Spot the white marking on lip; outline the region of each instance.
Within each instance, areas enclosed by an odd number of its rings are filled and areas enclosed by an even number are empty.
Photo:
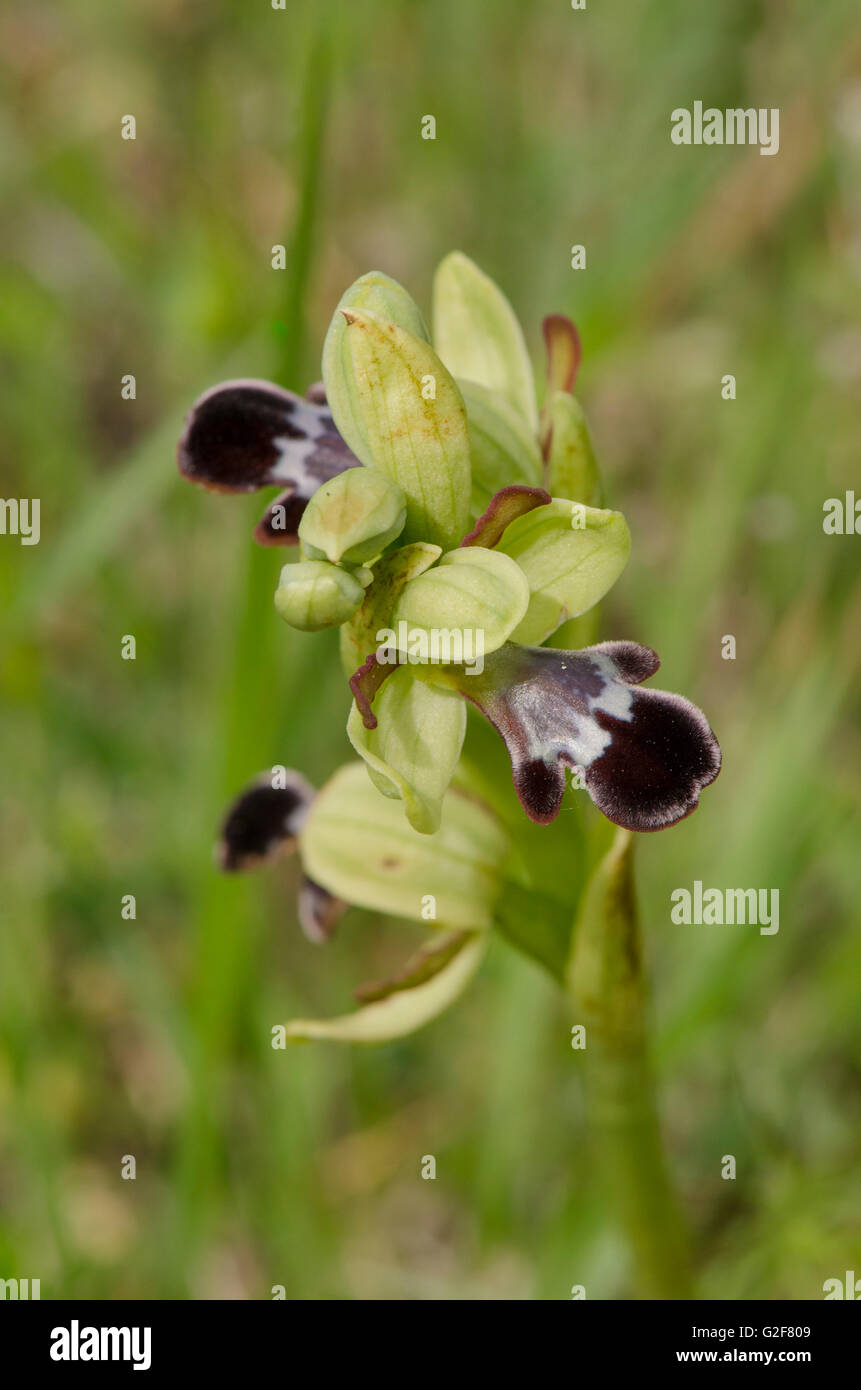
[[[604,654],[598,654],[590,657],[600,671],[605,681],[604,689],[599,696],[589,698],[590,712],[600,711],[627,722],[632,718],[632,709],[635,691],[631,686],[621,680],[616,666],[612,658]]]
[[[585,697],[589,712],[581,713],[567,708],[565,712],[567,727],[560,730],[555,739],[530,744],[530,757],[539,757],[548,765],[561,756],[586,769],[606,752],[613,740],[613,734],[599,725],[595,717],[598,711],[629,723],[633,716],[634,689],[620,680],[616,665],[607,654],[590,654],[589,659],[597,668],[603,681],[603,688],[598,695]],[[540,685],[524,690],[522,701],[527,726],[538,727],[541,722],[541,711],[544,697]]]
[[[317,438],[309,438],[301,440],[287,436],[278,436],[273,439],[273,443],[278,452],[279,457],[277,462],[271,469],[270,476],[271,482],[293,482],[299,484],[306,475],[306,467],[317,448]]]

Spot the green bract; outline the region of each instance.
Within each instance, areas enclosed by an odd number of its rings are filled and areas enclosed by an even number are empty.
[[[600,476],[583,410],[577,401],[568,392],[556,391],[548,398],[544,408],[550,430],[550,450],[548,462],[548,486],[551,493],[593,506],[600,506],[603,499]]]
[[[456,544],[468,526],[471,489],[469,446],[465,406],[454,380],[427,342],[394,322],[364,310],[346,308],[339,311],[346,326],[337,354],[324,361],[324,374],[329,404],[338,429],[345,425],[356,438],[347,440],[365,463],[383,471],[403,488],[407,503],[406,540],[427,540],[445,547]]]
[[[526,645],[543,641],[566,619],[580,615],[600,601],[618,577],[627,562],[630,550],[630,534],[624,518],[620,512],[592,508],[560,499],[554,499],[549,505],[541,506],[520,517],[507,527],[497,549],[514,560],[527,581],[530,594],[527,613],[512,634],[512,640]]]
[[[526,613],[529,602],[529,585],[523,571],[512,559],[498,551],[477,547],[459,549],[443,555],[438,564],[406,585],[395,605],[392,620],[395,645],[403,652],[416,658],[426,645],[430,660],[464,660],[464,656],[444,655],[444,634],[460,634],[461,649],[477,651],[475,639],[479,638],[480,652],[489,653],[501,646],[514,631]]]
[[[352,467],[318,488],[307,505],[297,530],[304,550],[312,559],[325,558],[334,563],[342,561],[356,565],[372,559],[401,534],[406,518],[406,504],[404,494],[398,485],[378,469]]]
[[[437,350],[453,376],[477,383],[501,394],[518,410],[534,435],[538,422],[532,368],[519,323],[507,298],[491,279],[461,252],[453,252],[442,261],[435,275],[433,298],[433,336]]]
[[[466,706],[457,695],[416,680],[407,667],[399,667],[383,684],[374,703],[378,726],[372,730],[365,729],[358,709],[353,705],[346,730],[354,748],[366,762],[373,783],[384,795],[403,799],[408,821],[419,832],[434,833],[439,827],[443,798],[459,759],[466,728]]]
[[[325,561],[305,561],[284,566],[275,595],[275,606],[281,616],[292,626],[305,631],[315,631],[343,623],[357,611],[364,599],[364,589],[360,579],[347,571]]]

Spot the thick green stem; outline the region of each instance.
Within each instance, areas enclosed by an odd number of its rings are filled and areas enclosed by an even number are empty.
[[[690,1249],[686,1229],[669,1177],[662,1143],[648,1046],[646,992],[634,891],[631,835],[621,830],[588,885],[574,937],[574,946],[567,973],[568,992],[586,1032],[584,1056],[588,1109],[609,1194],[633,1252],[640,1296],[651,1299],[683,1299],[693,1297]]]

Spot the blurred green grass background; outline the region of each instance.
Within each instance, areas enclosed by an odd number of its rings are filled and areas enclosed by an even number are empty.
[[[861,1267],[861,1062],[857,691],[861,538],[823,535],[822,502],[856,484],[861,362],[861,22],[852,0],[652,0],[574,12],[561,0],[364,0],[358,5],[185,0],[72,0],[4,11],[0,24],[4,93],[0,132],[2,495],[42,497],[41,544],[0,537],[2,844],[0,968],[0,1277],[42,1278],[42,1297],[266,1298],[281,1283],[290,1298],[565,1298],[577,1282],[593,1297],[625,1298],[634,1292],[626,1248],[614,1230],[588,1136],[567,1007],[548,979],[501,944],[458,1009],[415,1038],[384,1050],[270,1049],[270,1026],[292,1015],[341,1012],[355,987],[403,956],[405,931],[353,912],[328,950],[308,946],[294,922],[295,864],[243,883],[216,876],[209,850],[226,799],[262,766],[286,762],[319,781],[346,758],[346,694],[332,642],[288,631],[270,606],[280,558],[249,539],[263,502],[210,496],[179,482],[172,456],[184,413],[200,390],[229,375],[272,377],[299,389],[318,377],[322,335],[342,288],[371,267],[402,279],[426,307],[433,265],[454,246],[474,257],[511,295],[538,363],[540,316],[560,309],[578,320],[586,349],[580,385],[611,495],[632,523],[633,559],[602,613],[602,635],[644,640],[663,656],[662,686],[686,692],[705,708],[724,746],[724,772],[693,819],[640,845],[641,907],[654,994],[655,1042],[668,1144],[701,1250],[703,1294],[719,1298],[821,1298],[823,1281]],[[781,152],[671,145],[668,113],[694,102],[781,108]],[[672,926],[669,893],[693,882],[780,889],[781,931]],[[587,270],[570,270],[571,244],[587,245]],[[285,243],[289,269],[270,269],[271,245]],[[422,1155],[437,1156],[437,1181],[419,1179]],[[737,376],[738,400],[721,401],[721,376]],[[119,659],[123,634],[137,637],[137,661]],[[122,115],[136,115],[137,141],[120,140]],[[422,115],[436,115],[437,141],[420,139]],[[137,1180],[120,1180],[122,1155],[137,1157]],[[738,1179],[720,1180],[725,1153],[737,1156]],[[736,635],[736,661],[720,659],[722,635]],[[138,399],[121,400],[120,377],[132,372]],[[136,921],[119,914],[126,893],[137,897]]]

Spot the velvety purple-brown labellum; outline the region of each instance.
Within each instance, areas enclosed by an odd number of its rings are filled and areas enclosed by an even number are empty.
[[[305,399],[265,381],[239,380],[223,383],[202,395],[191,409],[178,449],[178,466],[185,477],[214,491],[249,493],[271,485],[279,485],[285,490],[267,509],[254,535],[262,544],[295,544],[297,525],[307,501],[322,483],[360,462],[340,437],[328,408],[316,392],[315,399]]]
[[[298,528],[309,499],[296,493],[293,488],[289,488],[276,496],[268,505],[253,533],[254,538],[260,545],[271,546],[296,545],[299,543]]]
[[[515,788],[527,814],[538,823],[550,823],[558,814],[565,788],[565,766],[582,770],[586,788],[595,804],[613,822],[632,831],[654,831],[676,823],[697,806],[700,790],[714,780],[720,769],[720,748],[704,716],[689,700],[667,692],[634,688],[658,669],[659,659],[650,649],[631,642],[608,642],[579,651],[523,647],[510,643],[487,657],[482,675],[467,675],[464,668],[457,668],[456,687],[490,719],[506,743],[511,760]]]
[[[475,546],[491,549],[498,544],[508,526],[519,517],[540,506],[549,504],[552,500],[551,495],[542,489],[519,484],[514,484],[500,490],[492,498],[486,510],[478,519],[474,528],[461,541],[461,548]]]
[[[314,790],[304,778],[296,772],[281,773],[277,780],[285,785],[273,785],[273,773],[263,774],[240,794],[228,810],[216,849],[217,862],[224,871],[233,872],[254,868],[293,849],[315,794]]]

